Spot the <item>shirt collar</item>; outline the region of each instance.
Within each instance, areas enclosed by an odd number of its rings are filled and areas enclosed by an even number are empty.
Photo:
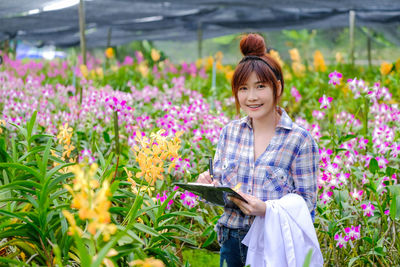
[[[290,130],[292,129],[292,125],[293,123],[291,119],[284,109],[278,106],[277,108],[281,111],[281,115],[280,120],[277,125],[277,128],[282,128]],[[252,128],[252,124],[251,119],[249,116],[246,116],[239,120],[241,125],[245,125],[245,124],[250,128]]]

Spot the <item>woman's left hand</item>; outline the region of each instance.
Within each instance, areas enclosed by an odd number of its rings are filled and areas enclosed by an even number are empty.
[[[261,216],[265,216],[266,207],[266,203],[254,196],[240,192],[238,192],[243,198],[247,200],[248,203],[245,202],[239,199],[234,197],[230,197],[230,200],[234,202],[242,211],[244,214],[249,215]]]

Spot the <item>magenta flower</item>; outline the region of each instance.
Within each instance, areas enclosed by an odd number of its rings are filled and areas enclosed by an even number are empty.
[[[128,56],[126,56],[124,60],[123,65],[132,65],[134,61],[132,57]]]
[[[325,114],[324,112],[318,110],[314,110],[312,113],[312,115],[315,119],[320,120],[322,120],[324,118]]]
[[[135,51],[135,56],[137,60],[137,63],[140,64],[144,59],[143,54],[139,51]]]
[[[386,168],[387,163],[389,162],[386,158],[382,157],[377,157],[375,158],[378,162],[378,164],[380,168]]]
[[[365,149],[367,144],[368,144],[369,140],[367,139],[365,139],[362,137],[358,140],[359,144],[358,148],[361,149]]]
[[[320,195],[319,199],[320,198],[323,204],[329,203],[332,200],[331,197],[333,193],[334,192],[329,191],[328,192],[324,192]]]
[[[388,216],[389,216],[390,212],[390,210],[388,209],[384,211],[384,214]]]
[[[364,216],[370,217],[374,215],[374,211],[375,209],[374,205],[369,202],[368,204],[362,204],[361,206],[364,211]]]
[[[296,102],[299,102],[300,101],[302,97],[300,93],[299,92],[296,87],[293,86],[291,89],[291,93],[293,97],[294,97]]]
[[[323,162],[327,162],[330,161],[330,155],[334,152],[330,149],[321,148],[323,149],[319,149],[319,151],[320,157]]]
[[[391,147],[391,157],[395,158],[399,156],[400,154],[400,143],[393,143]]]
[[[198,203],[197,198],[198,200],[198,196],[191,192],[185,191],[185,193],[182,193],[180,198],[181,198],[183,204],[188,207],[191,208],[195,207]]]
[[[350,238],[348,236],[344,236],[344,238],[341,232],[339,236],[339,234],[336,234],[334,238],[337,242],[336,247],[339,246],[339,248],[346,247],[346,245]]]
[[[347,237],[351,239],[352,241],[355,240],[359,239],[360,237],[360,228],[361,226],[359,225],[357,226],[353,226],[345,228],[345,232],[347,233]]]
[[[85,149],[81,151],[80,154],[79,158],[79,162],[84,162],[82,161],[87,160],[89,164],[93,164],[95,162],[95,158],[92,155],[92,154],[91,150],[87,149]]]
[[[167,200],[168,196],[166,195],[166,191],[164,191],[162,196],[160,196],[159,192],[156,197],[157,199],[158,200],[159,200],[161,205]],[[173,199],[171,199],[168,203],[166,207],[167,210],[170,210],[171,208],[172,203],[173,205]]]
[[[320,107],[321,109],[323,108],[325,109],[330,108],[330,103],[331,103],[333,99],[332,97],[328,97],[324,94],[319,100],[319,103],[321,103]]]
[[[354,188],[353,192],[350,192],[350,194],[355,200],[359,200],[359,202],[362,198],[363,190],[358,190]]]
[[[342,79],[343,75],[335,70],[335,71],[329,74],[330,81],[329,79],[329,84],[333,84],[334,86],[338,84],[340,84],[340,80]]]

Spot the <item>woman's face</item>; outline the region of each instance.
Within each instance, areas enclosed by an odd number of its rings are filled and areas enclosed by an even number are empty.
[[[273,89],[266,83],[260,81],[255,72],[252,72],[249,77],[245,84],[241,85],[238,90],[238,99],[241,109],[250,117],[254,120],[262,120],[264,119],[269,120],[274,113],[274,105]]]

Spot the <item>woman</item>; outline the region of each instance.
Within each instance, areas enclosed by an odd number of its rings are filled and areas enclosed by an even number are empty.
[[[284,82],[280,66],[272,57],[267,54],[264,38],[257,34],[248,34],[241,39],[240,46],[241,51],[244,56],[237,66],[232,79],[232,91],[235,98],[237,113],[241,108],[247,116],[239,120],[232,121],[222,129],[214,160],[214,181],[207,172],[202,173],[197,180],[201,183],[212,183],[234,187],[240,185],[239,193],[246,199],[248,203],[235,198],[228,200],[224,208],[224,212],[218,222],[216,228],[220,245],[221,267],[226,260],[228,267],[245,266],[247,251],[247,247],[241,243],[256,216],[264,216],[266,209],[266,201],[280,198],[289,193],[297,193],[303,197],[313,219],[316,205],[317,175],[319,156],[317,144],[308,132],[293,122],[283,108],[277,106],[284,89]]]

